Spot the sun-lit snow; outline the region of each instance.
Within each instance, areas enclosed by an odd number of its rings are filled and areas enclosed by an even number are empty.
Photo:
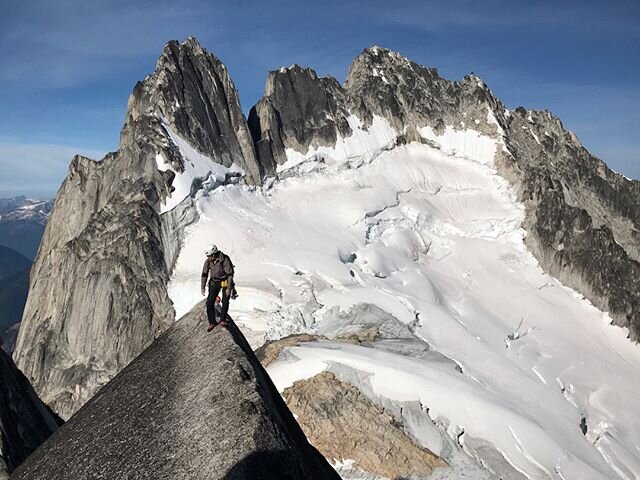
[[[455,130],[448,125],[443,135],[439,135],[430,127],[424,127],[419,130],[421,136],[436,143],[445,155],[454,156],[458,155],[463,156],[466,160],[479,162],[485,165],[493,165],[494,158],[498,144],[496,140],[471,129],[461,130]]]
[[[503,143],[472,130],[456,131],[448,127],[442,136],[426,127],[419,130],[428,143],[394,146],[395,131],[380,117],[366,131],[354,116],[350,119],[354,136],[339,140],[335,148],[312,148],[305,156],[289,150],[287,163],[279,168],[280,179],[260,189],[228,184],[195,198],[201,220],[189,228],[169,289],[179,317],[200,300],[200,272],[205,246],[213,241],[234,260],[240,298],[231,305],[231,313],[254,343],[298,332],[317,332],[329,336],[356,320],[349,315],[337,315],[363,303],[374,304],[397,319],[432,350],[417,356],[411,343],[349,345],[340,343],[310,343],[294,347],[268,370],[279,389],[325,370],[362,373],[350,377],[353,383],[384,401],[418,401],[425,407],[421,414],[434,420],[473,457],[485,460],[473,438],[490,443],[512,467],[533,479],[640,479],[640,386],[636,380],[640,366],[640,349],[627,340],[625,330],[609,325],[610,317],[542,271],[525,247],[521,225],[525,213],[508,184],[494,169],[493,157]],[[428,439],[419,423],[414,423],[413,438]],[[586,436],[580,429],[584,417]]]
[[[385,75],[384,70],[380,70],[376,68],[373,68],[373,76],[378,77],[380,77],[384,83],[389,84],[390,84]]]
[[[371,125],[365,127],[356,116],[352,115],[347,119],[352,132],[351,136],[344,138],[339,138],[334,147],[321,146],[313,147],[307,154],[302,154],[289,147],[286,151],[288,162],[278,166],[277,171],[281,173],[305,163],[312,164],[298,173],[304,173],[307,169],[314,169],[314,164],[320,161],[329,164],[351,162],[355,168],[358,163],[367,159],[372,155],[378,153],[394,142],[397,134],[383,117],[374,116]]]
[[[198,179],[203,180],[213,175],[216,181],[221,183],[225,181],[227,174],[232,173],[242,173],[242,170],[235,164],[227,168],[215,162],[207,156],[201,153],[194,148],[184,139],[177,134],[167,123],[163,123],[163,127],[167,132],[171,140],[180,151],[182,155],[184,170],[183,172],[177,172],[172,184],[175,189],[165,203],[162,204],[161,213],[171,210],[191,194],[191,190],[194,180]],[[161,171],[173,170],[162,153],[158,153],[156,157],[157,168]]]

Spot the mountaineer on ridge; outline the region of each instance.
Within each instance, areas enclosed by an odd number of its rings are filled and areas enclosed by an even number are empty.
[[[229,256],[220,251],[217,246],[212,244],[205,252],[207,257],[203,266],[201,280],[201,294],[205,296],[205,287],[208,282],[207,315],[209,324],[206,330],[209,332],[219,323],[224,326],[226,322],[229,305],[229,301],[232,296],[235,298],[233,277],[234,273],[234,268]],[[216,322],[216,309],[215,307],[216,299],[220,293],[221,299],[220,322]]]

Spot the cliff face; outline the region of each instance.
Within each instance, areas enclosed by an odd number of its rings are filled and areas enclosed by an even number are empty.
[[[226,68],[215,56],[207,52],[194,38],[190,37],[183,43],[172,41],[168,43],[159,59],[154,73],[136,85],[130,97],[126,125],[145,117],[158,118],[166,121],[183,138],[199,151],[209,155],[214,161],[228,167],[237,161],[244,170],[249,183],[260,183],[260,174],[248,128],[241,109],[237,92]]]
[[[435,69],[424,67],[386,49],[373,47],[364,51],[352,64],[345,85],[341,86],[332,78],[318,78],[313,71],[297,67],[271,72],[264,97],[251,112],[249,125],[258,148],[259,161],[270,174],[275,175],[278,167],[286,161],[285,150],[292,149],[304,154],[323,145],[334,145],[337,138],[348,138],[353,117],[367,128],[379,116],[398,133],[398,142],[415,141],[430,142],[419,130],[428,127],[438,136],[447,129],[458,130],[471,129],[504,142],[504,149],[496,153],[495,163],[498,171],[512,183],[526,207],[527,244],[545,270],[583,294],[599,307],[609,312],[617,325],[630,328],[630,337],[637,341],[640,337],[640,269],[638,246],[640,235],[640,182],[627,179],[609,170],[603,162],[589,154],[572,133],[564,129],[560,121],[549,113],[522,109],[508,111],[479,77],[471,75],[458,82],[451,82],[440,77]],[[291,106],[304,106],[303,113]]]
[[[141,152],[128,145],[99,163],[80,157],[74,158],[68,176],[60,190],[35,263],[31,271],[30,289],[14,354],[16,362],[45,402],[64,418],[68,417],[116,373],[145,348],[173,319],[173,309],[165,288],[169,275],[164,261],[161,240],[161,221],[153,205],[160,199],[154,182],[164,182],[159,172],[144,173],[145,162],[154,150],[149,144]],[[119,178],[122,172],[132,172],[130,177]]]
[[[499,169],[515,185],[526,208],[525,227],[528,233],[527,244],[545,270],[584,295],[600,308],[609,312],[617,326],[629,327],[631,339],[640,340],[640,208],[640,182],[628,179],[611,171],[603,162],[590,154],[572,133],[564,129],[560,120],[549,113],[515,109],[506,120],[506,137],[514,160],[498,163]]]
[[[334,145],[339,135],[348,137],[352,132],[347,120],[346,95],[337,80],[329,77],[318,77],[312,69],[295,65],[290,68],[270,72],[266,84],[265,96],[252,108],[248,120],[263,171],[268,174],[273,174],[278,164],[286,162],[285,148],[291,148],[300,152],[306,152],[310,144],[321,145]]]
[[[118,150],[98,162],[82,157],[75,158],[58,193],[31,276],[30,290],[14,355],[16,362],[46,403],[67,419],[103,385],[134,358],[174,320],[174,311],[166,289],[171,269],[181,243],[184,227],[198,217],[190,202],[194,184],[205,181],[209,170],[234,163],[244,170],[248,182],[259,182],[258,168],[235,90],[223,65],[192,38],[183,43],[169,42],[158,62],[156,72],[137,85],[131,96]],[[193,160],[181,147],[186,141],[202,159],[199,171],[193,168]]]
[[[12,475],[12,479],[87,479],[101,478],[230,479],[339,479],[325,459],[307,442],[303,433],[237,327],[219,327],[210,333],[206,333],[206,316],[203,301],[177,322],[106,386]]]
[[[42,403],[27,380],[16,367],[7,353],[0,349],[0,422],[0,479],[4,479],[56,430],[62,422]]]

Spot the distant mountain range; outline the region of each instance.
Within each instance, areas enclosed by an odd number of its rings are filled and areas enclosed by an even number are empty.
[[[41,200],[28,198],[24,196],[0,199],[0,343],[5,350],[10,352],[13,347],[27,296],[29,285],[29,273],[32,262],[36,255],[48,218],[53,206],[53,200]]]
[[[19,196],[14,198],[0,199],[0,245],[8,247],[18,252],[31,260],[35,258],[44,230],[53,206],[53,200],[40,200],[28,198],[24,196]]]

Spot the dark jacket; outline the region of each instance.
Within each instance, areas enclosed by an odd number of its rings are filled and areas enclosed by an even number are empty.
[[[229,257],[221,252],[215,257],[207,257],[203,265],[201,281],[201,288],[204,289],[208,280],[211,282],[228,279],[231,285],[233,285],[233,280],[234,270],[233,265]]]

